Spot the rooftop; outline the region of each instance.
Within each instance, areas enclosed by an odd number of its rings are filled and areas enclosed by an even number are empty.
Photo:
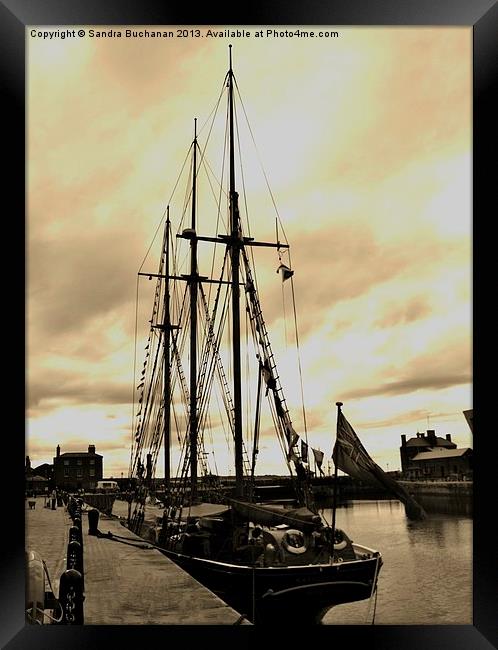
[[[435,448],[430,451],[424,452],[419,452],[412,460],[414,461],[440,459],[455,457],[460,457],[464,455],[469,451],[472,451],[471,448],[451,449],[443,449]]]
[[[102,457],[101,455],[94,452],[90,452],[86,451],[88,452],[68,452],[62,453],[58,456],[61,457],[73,457],[92,456],[90,457],[98,456]]]
[[[409,447],[433,447],[433,439],[431,440],[428,436],[424,435],[423,436],[411,438],[407,441],[406,446]],[[446,447],[451,448],[455,446],[455,443],[439,436],[435,436],[436,447]]]

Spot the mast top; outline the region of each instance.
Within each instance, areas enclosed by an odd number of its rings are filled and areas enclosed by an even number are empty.
[[[229,44],[229,70],[231,74],[232,72],[232,46],[233,45]]]
[[[339,409],[339,411],[342,406],[344,404],[341,402],[336,402],[336,405]]]

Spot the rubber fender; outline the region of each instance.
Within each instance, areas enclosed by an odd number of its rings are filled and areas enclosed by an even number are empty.
[[[41,556],[36,552],[29,549],[26,553],[26,610],[30,617],[31,622],[37,621],[42,624],[44,622],[45,588],[45,572],[43,562]]]

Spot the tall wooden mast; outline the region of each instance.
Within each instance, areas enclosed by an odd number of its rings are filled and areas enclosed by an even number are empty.
[[[240,294],[239,275],[241,238],[238,202],[238,195],[235,189],[234,130],[233,76],[231,49],[230,44],[230,63],[228,77],[229,123],[229,195],[231,264],[232,314],[233,371],[234,430],[235,465],[236,487],[236,496],[243,497],[243,444],[242,421],[241,374],[240,331]]]
[[[171,371],[170,366],[171,350],[171,325],[169,279],[170,269],[170,252],[169,247],[170,229],[169,204],[167,207],[167,214],[165,238],[165,288],[164,311],[164,391],[163,400],[164,398],[164,467],[165,487],[168,491],[170,487],[171,469],[170,465],[171,421],[170,397],[171,393]]]
[[[190,242],[191,255],[190,278],[190,416],[189,420],[190,432],[190,458],[191,480],[191,497],[194,502],[197,494],[198,422],[197,399],[197,305],[198,283],[197,260],[196,217],[197,153],[197,122],[195,118],[194,124],[193,159],[192,188],[192,203],[191,220],[192,236]]]

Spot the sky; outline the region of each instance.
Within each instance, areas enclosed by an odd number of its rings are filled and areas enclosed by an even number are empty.
[[[291,251],[300,358],[291,349],[294,325],[289,284],[282,285],[275,251],[257,253],[261,300],[295,427],[301,435],[303,396],[309,444],[324,451],[326,472],[334,444],[337,400],[371,456],[384,470],[400,469],[400,437],[435,428],[437,435],[450,434],[459,447],[472,447],[472,435],[462,412],[472,407],[471,45],[471,28],[335,28],[338,37],[317,36],[324,27],[303,26],[314,38],[267,35],[266,27],[246,27],[249,37],[208,36],[208,26],[179,38],[176,26],[137,28],[174,32],[169,37],[125,36],[126,27],[94,27],[108,34],[97,38],[85,25],[85,36],[60,37],[66,27],[27,29],[27,405],[26,450],[33,467],[52,460],[58,443],[63,451],[85,451],[90,443],[104,456],[104,477],[128,475],[136,380],[135,333],[137,274],[163,217],[193,137],[193,119],[197,118],[200,144],[207,135],[210,114],[218,99],[228,67],[228,45],[232,43],[233,69],[257,149],[250,154],[243,173],[253,236],[262,240],[275,237],[275,210],[266,186],[265,173]],[[263,430],[258,473],[283,473],[284,468],[270,431]],[[207,208],[198,227],[209,235]],[[157,261],[147,257],[144,269],[156,271]],[[41,29],[56,32],[51,38],[39,35]],[[143,321],[147,312],[143,304],[137,312]],[[241,142],[253,147],[248,133]]]

